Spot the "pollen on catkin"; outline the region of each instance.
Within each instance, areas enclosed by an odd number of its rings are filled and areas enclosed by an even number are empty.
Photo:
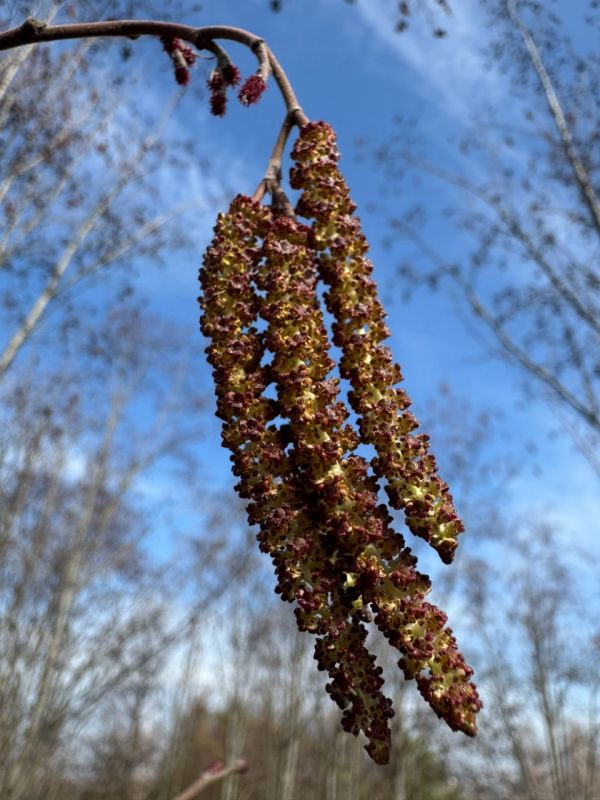
[[[327,288],[325,296],[327,307],[334,318],[334,343],[341,348],[343,355],[339,366],[341,375],[350,381],[349,401],[358,416],[362,442],[374,446],[376,453],[372,465],[376,475],[384,481],[391,507],[404,511],[407,526],[411,532],[427,541],[447,564],[452,561],[457,544],[457,537],[465,529],[456,512],[447,484],[439,477],[435,459],[429,449],[429,438],[424,434],[417,434],[418,422],[409,410],[411,402],[405,391],[398,386],[403,377],[389,350],[383,343],[389,336],[384,310],[378,298],[376,285],[372,278],[372,265],[366,256],[368,248],[345,181],[339,170],[335,133],[330,126],[322,122],[313,122],[303,128],[293,153],[296,163],[291,172],[291,185],[301,191],[297,210],[300,215],[311,220],[315,246],[318,252],[320,276]]]
[[[422,696],[451,728],[474,736],[481,700],[443,612],[426,599],[432,585],[416,568],[416,558],[393,526],[388,507],[381,502],[378,480],[385,480],[391,507],[403,509],[409,530],[427,540],[446,562],[451,560],[461,528],[447,487],[438,476],[426,435],[418,434],[405,392],[396,386],[402,375],[383,342],[388,334],[366,253],[366,243],[338,166],[334,132],[322,122],[305,125],[294,150],[293,187],[301,189],[298,211],[312,222],[305,226],[292,217],[289,204],[274,201],[272,209],[239,194],[226,214],[220,214],[201,269],[201,330],[210,341],[206,350],[216,384],[217,414],[223,421],[222,443],[230,449],[238,494],[248,502],[248,521],[258,527],[259,548],[272,557],[280,598],[294,604],[298,629],[314,634],[316,664],[328,674],[327,692],[341,709],[344,730],[366,736],[368,754],[380,765],[390,759],[392,703],[383,693],[383,672],[367,645],[368,623],[372,621],[400,656],[398,663],[406,678],[415,680]],[[325,303],[333,319],[333,342],[343,351],[339,365],[331,358],[329,334],[321,305],[319,282],[326,285]],[[336,371],[352,385],[347,399],[358,420],[358,431],[353,428]],[[364,444],[373,445],[376,455],[370,462],[355,451]],[[219,94],[225,86],[224,75],[213,73],[211,89]]]

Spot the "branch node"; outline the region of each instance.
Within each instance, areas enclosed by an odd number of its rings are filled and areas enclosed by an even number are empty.
[[[212,40],[208,39],[202,32],[199,32],[195,38],[194,43],[195,47],[199,50],[207,49],[211,49],[211,45],[213,44]]]
[[[287,217],[294,220],[296,219],[293,207],[284,191],[278,182],[265,179],[266,187],[271,196],[272,200],[271,207],[275,217]]]
[[[31,17],[26,19],[23,23],[21,27],[22,31],[28,34],[32,34],[37,35],[47,27],[47,22]]]

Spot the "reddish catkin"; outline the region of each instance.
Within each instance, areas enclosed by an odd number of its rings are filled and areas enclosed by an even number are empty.
[[[267,87],[267,83],[262,76],[258,74],[254,74],[247,78],[240,90],[238,95],[239,99],[243,105],[248,106],[256,103],[261,98]]]
[[[320,122],[306,124],[292,154],[297,162],[291,173],[291,185],[302,190],[297,212],[311,220],[315,245],[319,252],[320,274],[327,287],[326,304],[334,319],[334,343],[343,350],[339,373],[352,384],[349,400],[359,419],[359,428],[363,442],[374,446],[377,454],[372,463],[376,475],[386,482],[386,490],[392,507],[404,511],[407,525],[412,533],[424,539],[437,551],[444,562],[449,563],[453,558],[458,536],[465,528],[456,513],[447,484],[438,476],[435,458],[429,451],[428,436],[414,434],[419,422],[407,409],[411,403],[406,393],[396,386],[402,378],[398,365],[394,364],[389,348],[381,343],[390,335],[385,323],[385,313],[378,298],[376,286],[371,277],[372,264],[366,257],[368,247],[346,185],[337,165],[339,157],[334,133],[329,125]]]
[[[189,68],[196,64],[197,56],[193,49],[185,42],[177,38],[163,36],[161,40],[164,49],[170,57],[173,64],[175,78],[177,83],[183,86],[188,86],[190,79],[190,72]]]
[[[222,117],[226,114],[227,104],[227,91],[228,87],[234,87],[241,81],[241,76],[238,68],[231,61],[227,61],[219,64],[209,77],[207,81],[207,86],[211,90],[210,101],[210,107],[211,113],[215,116]]]

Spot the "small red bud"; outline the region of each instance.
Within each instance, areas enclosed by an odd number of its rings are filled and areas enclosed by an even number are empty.
[[[221,92],[214,92],[211,96],[210,100],[210,104],[211,112],[214,116],[222,117],[226,114],[226,109],[227,99],[225,94]]]
[[[241,74],[238,68],[230,62],[222,67],[221,71],[226,84],[230,86],[235,86],[239,84],[241,80]]]
[[[190,74],[189,70],[185,67],[175,67],[175,75],[176,81],[179,85],[186,86],[189,84],[190,78]]]
[[[248,106],[257,102],[260,98],[266,89],[266,83],[260,75],[254,74],[247,79],[241,88],[238,96],[243,105]]]
[[[197,56],[193,49],[183,41],[177,38],[162,36],[161,40],[164,51],[168,53],[173,64],[175,77],[177,83],[184,86],[188,85],[190,78],[189,68],[195,64]]]

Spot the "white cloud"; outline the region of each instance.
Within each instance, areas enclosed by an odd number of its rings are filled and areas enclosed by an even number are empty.
[[[475,1],[466,0],[455,7],[453,17],[448,20],[448,37],[442,40],[435,38],[428,24],[416,18],[407,33],[401,35],[394,31],[395,5],[385,0],[370,0],[356,5],[356,9],[380,45],[404,67],[408,67],[421,83],[421,90],[450,116],[460,120],[468,118],[475,97],[480,98],[497,99],[502,93],[502,83],[497,73],[485,64],[481,49],[486,28],[482,13]],[[391,71],[388,65],[385,72]]]

